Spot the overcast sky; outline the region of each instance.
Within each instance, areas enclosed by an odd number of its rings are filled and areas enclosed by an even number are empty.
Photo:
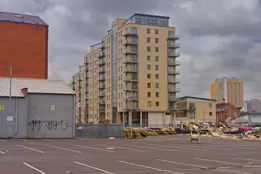
[[[261,99],[261,0],[150,0],[0,0],[0,10],[4,11],[39,15],[43,20],[49,24],[49,77],[52,79],[61,79],[69,82],[73,73],[78,71],[78,66],[83,64],[84,55],[89,52],[89,46],[95,43],[99,42],[109,28],[112,20],[117,17],[122,18],[129,18],[134,12],[170,16],[171,20],[170,25],[177,28],[177,34],[180,38],[179,42],[181,46],[180,51],[181,55],[179,59],[182,64],[179,68],[181,73],[180,78],[181,82],[180,86],[182,91],[179,96],[189,95],[203,97],[210,97],[210,85],[217,77],[237,77],[245,82],[245,99],[256,98]]]

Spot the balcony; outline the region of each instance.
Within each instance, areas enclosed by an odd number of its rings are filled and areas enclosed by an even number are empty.
[[[168,48],[171,48],[176,49],[180,48],[180,45],[178,44],[168,44]]]
[[[105,65],[105,60],[100,60],[99,62],[99,66],[101,66]]]
[[[105,76],[100,76],[99,79],[99,81],[105,81]]]
[[[134,73],[138,72],[137,68],[125,68],[123,71],[123,72],[128,73]]]
[[[105,108],[100,108],[100,113],[105,113]]]
[[[138,96],[132,96],[132,101],[137,101],[138,100]]]
[[[105,53],[104,52],[100,52],[97,57],[97,58],[101,58],[105,57]]]
[[[169,100],[170,102],[174,102],[178,100],[174,97],[170,96],[169,95]]]
[[[126,87],[124,87],[126,88],[122,90],[127,91],[138,91],[138,88],[133,88],[135,87],[132,88],[128,86]]]
[[[124,36],[127,37],[138,37],[138,34],[136,33],[129,32],[125,32]]]
[[[181,91],[181,89],[179,88],[170,88],[168,89],[169,93],[177,93]]]
[[[173,35],[169,35],[168,38],[168,40],[178,40],[180,38]]]
[[[175,53],[177,54],[168,54],[168,57],[172,57],[175,58],[180,57],[180,53]]]
[[[131,60],[127,58],[126,57],[123,61],[123,64],[137,64],[139,62],[135,59],[131,59]]]
[[[128,55],[129,54],[134,55],[138,54],[138,51],[137,50],[125,49],[124,53],[122,54]]]
[[[128,82],[134,81],[138,81],[138,79],[133,77],[124,77],[123,81]]]
[[[105,73],[105,68],[100,68],[99,71],[99,73]]]
[[[173,80],[175,79],[168,79],[168,83],[173,84],[179,84],[180,82],[180,80],[179,79]]]
[[[102,42],[101,47],[100,45],[100,49],[104,50],[105,48],[105,42]]]
[[[100,100],[99,103],[101,105],[105,105],[105,100]]]
[[[106,95],[106,93],[104,92],[102,92],[100,93],[99,94],[100,97],[105,97]]]
[[[137,40],[133,41],[131,41],[125,40],[124,44],[125,46],[132,45],[137,45],[138,43],[138,41]]]
[[[99,84],[99,89],[105,89],[105,84],[101,84],[100,86]]]
[[[180,66],[180,61],[177,61],[169,60],[168,63],[169,66]]]
[[[172,70],[170,71],[169,69],[168,74],[171,75],[180,75],[180,71],[176,70],[177,71]]]

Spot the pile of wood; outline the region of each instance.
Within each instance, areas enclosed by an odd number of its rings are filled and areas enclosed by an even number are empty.
[[[132,130],[133,135],[133,139],[138,139],[143,138],[141,134],[141,133],[145,135],[146,136],[152,136],[169,135],[176,135],[175,129],[170,129],[172,128],[166,129],[161,129],[157,130],[141,128],[137,128]],[[125,132],[125,138],[130,139],[131,137],[131,129],[129,128],[125,128],[124,134]]]

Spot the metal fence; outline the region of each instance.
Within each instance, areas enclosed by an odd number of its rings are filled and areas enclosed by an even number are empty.
[[[79,124],[81,125],[76,125],[76,137],[82,137],[99,138],[107,138],[111,137],[120,138],[124,138],[124,128],[122,124]]]

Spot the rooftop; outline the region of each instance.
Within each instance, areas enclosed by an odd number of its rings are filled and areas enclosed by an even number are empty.
[[[59,80],[49,80],[33,79],[13,78],[11,87],[12,93],[11,91],[11,96],[16,97],[24,97],[24,95],[21,90],[24,88],[28,88],[28,93],[43,94],[73,94],[75,93],[71,88],[69,85],[64,82]],[[3,97],[9,97],[10,93],[10,79],[8,78],[0,78],[0,96]]]
[[[21,14],[14,13],[8,12],[0,12],[0,22],[10,22],[26,24],[40,25],[44,26],[48,26],[48,24],[43,21],[40,17],[31,15]]]
[[[185,96],[178,99],[189,99],[187,98],[192,99],[202,100],[209,101],[217,101],[212,99],[206,98],[197,97],[189,96]]]

